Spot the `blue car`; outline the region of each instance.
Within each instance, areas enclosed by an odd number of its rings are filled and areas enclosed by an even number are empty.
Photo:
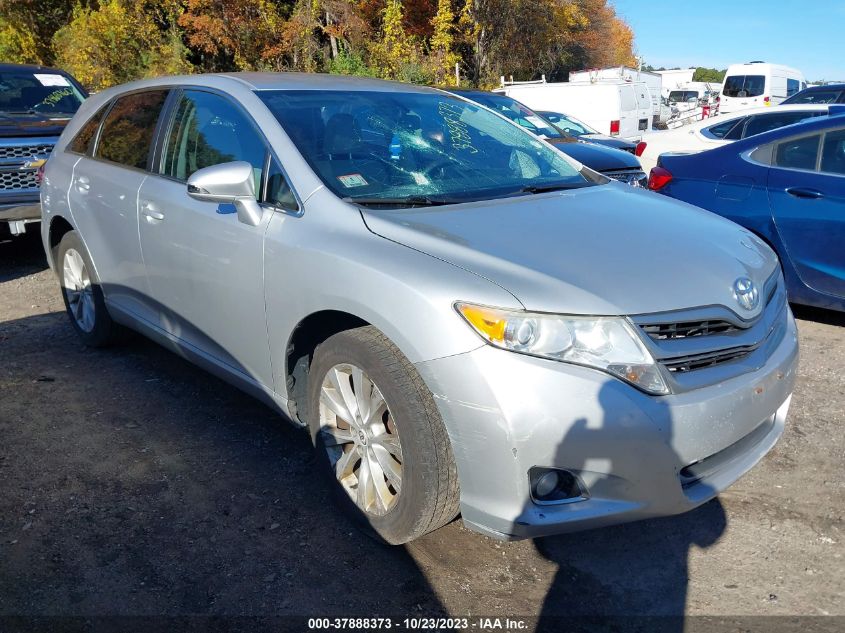
[[[719,148],[696,154],[663,154],[648,178],[650,189],[719,214],[749,229],[769,244],[780,257],[791,302],[845,312],[845,107],[834,106],[829,116],[820,117],[747,138]]]

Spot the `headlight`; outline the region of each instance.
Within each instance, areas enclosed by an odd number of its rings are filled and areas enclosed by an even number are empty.
[[[585,317],[512,311],[457,302],[456,309],[480,336],[494,346],[516,352],[595,368],[610,373],[652,394],[668,394],[669,390],[653,358],[627,320],[619,317]]]

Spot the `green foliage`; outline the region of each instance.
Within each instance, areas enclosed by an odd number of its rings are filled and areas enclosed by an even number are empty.
[[[360,54],[341,50],[338,55],[329,61],[328,68],[328,72],[334,74],[376,77],[378,72],[368,66]]]
[[[727,69],[719,70],[713,68],[697,67],[693,76],[693,81],[700,82],[722,83]]]

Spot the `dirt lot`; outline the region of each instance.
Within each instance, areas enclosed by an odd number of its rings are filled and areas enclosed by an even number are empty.
[[[0,244],[0,615],[364,615],[386,614],[451,615],[621,614],[630,615],[845,615],[845,467],[845,317],[823,313],[801,313],[802,361],[787,432],[772,454],[720,498],[687,515],[566,536],[504,544],[473,534],[458,521],[402,549],[375,545],[334,512],[324,485],[313,476],[309,440],[262,405],[142,338],[107,352],[84,349],[73,333],[62,310],[57,281],[46,267],[37,238]]]

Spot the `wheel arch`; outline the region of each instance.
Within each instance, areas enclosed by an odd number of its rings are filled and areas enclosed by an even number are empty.
[[[54,260],[54,255],[58,246],[65,234],[76,229],[69,220],[59,214],[50,219],[48,230],[48,248],[46,254],[53,269],[55,270],[57,264]]]
[[[300,423],[305,425],[303,404],[306,398],[308,373],[316,348],[329,337],[344,331],[373,324],[357,315],[342,310],[324,309],[312,313],[301,319],[291,331],[284,354],[284,376],[288,399],[288,406],[292,418]]]

